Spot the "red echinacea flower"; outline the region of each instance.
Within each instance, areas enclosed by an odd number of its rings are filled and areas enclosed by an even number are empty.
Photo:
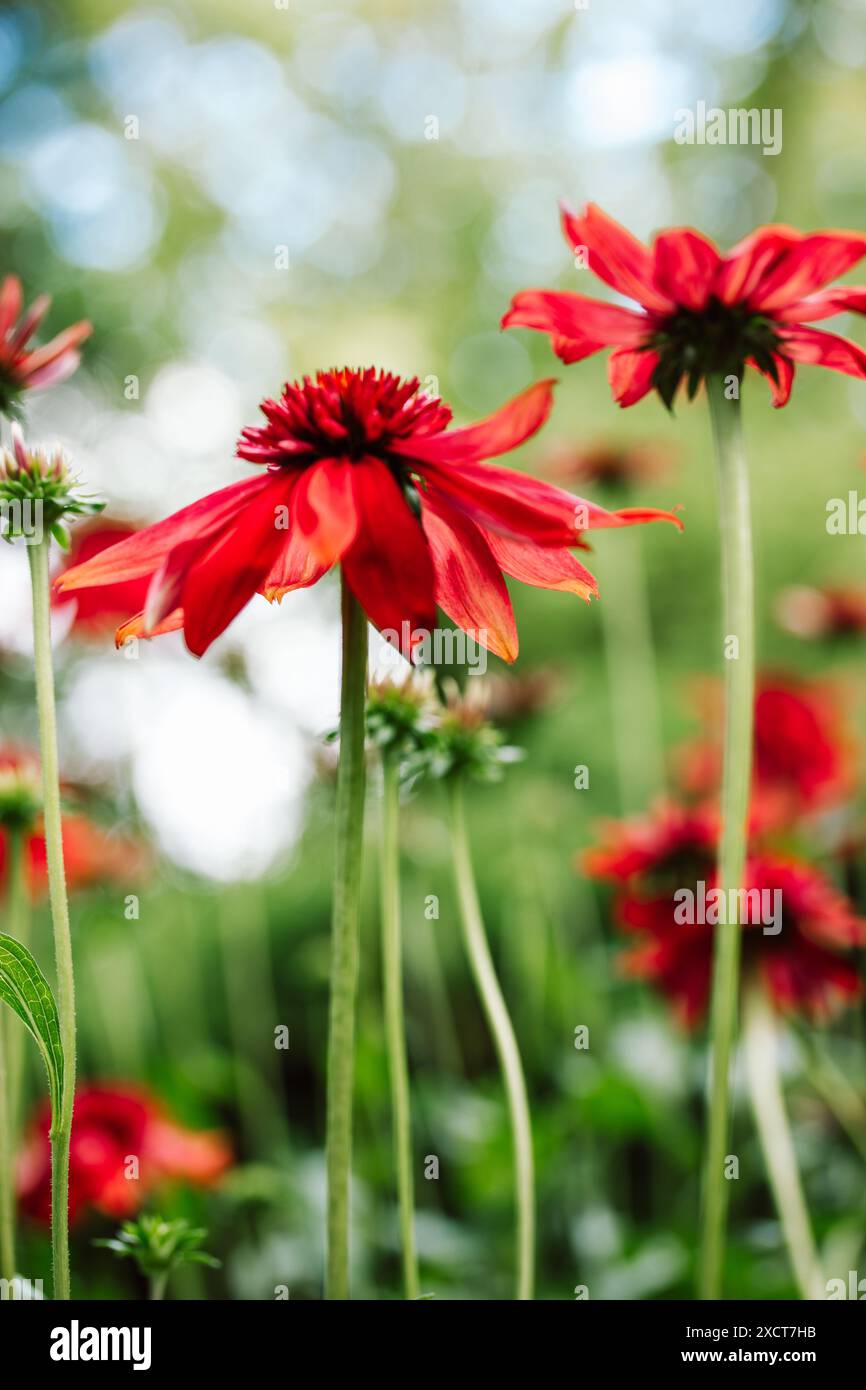
[[[142,1088],[123,1085],[85,1085],[75,1089],[69,1174],[69,1213],[71,1222],[92,1210],[113,1218],[129,1217],[154,1190],[170,1180],[204,1188],[214,1185],[233,1161],[226,1138],[216,1132],[189,1130],[173,1122],[158,1101]],[[51,1200],[50,1105],[41,1105],[33,1118],[19,1161],[18,1191],[22,1209],[37,1220],[49,1224]]]
[[[10,275],[5,278],[0,289],[0,412],[8,415],[17,413],[19,396],[24,390],[43,388],[60,383],[74,373],[80,362],[79,348],[92,331],[90,322],[81,321],[67,328],[42,347],[27,346],[48,311],[51,301],[48,295],[40,295],[20,320],[23,301],[21,284],[17,277]]]
[[[146,576],[136,580],[107,585],[70,594],[55,592],[52,596],[52,606],[59,611],[72,609],[73,615],[70,630],[76,637],[99,638],[114,630],[129,614],[141,610],[145,601],[150,580]],[[71,548],[61,573],[86,562],[110,547],[136,535],[138,527],[102,516],[76,530]]]
[[[824,1019],[839,1006],[857,999],[862,989],[858,970],[842,953],[866,943],[866,921],[857,916],[853,905],[814,867],[790,855],[756,848],[749,854],[737,903],[723,907],[712,899],[717,883],[715,864],[718,823],[712,812],[665,804],[649,815],[629,821],[608,823],[601,843],[581,857],[587,874],[616,884],[615,913],[618,926],[634,935],[636,944],[622,959],[626,974],[651,981],[662,990],[682,1022],[693,1027],[704,1016],[709,999],[716,920],[740,921],[742,932],[742,980],[757,978],[776,1007],[783,1012],[798,1012],[812,1019]],[[686,915],[684,890],[691,894],[694,911]]]
[[[797,363],[822,365],[857,377],[866,377],[866,351],[839,336],[806,325],[848,311],[866,314],[866,287],[828,287],[866,254],[866,234],[833,230],[804,234],[783,224],[760,227],[724,255],[704,236],[691,228],[673,228],[658,234],[649,248],[592,203],[580,215],[563,206],[562,222],[566,240],[600,279],[639,306],[636,310],[569,292],[532,289],[516,294],[502,327],[524,326],[549,333],[555,353],[566,363],[577,362],[605,348],[613,348],[607,368],[613,396],[622,407],[633,405],[654,388],[669,408],[681,382],[686,381],[690,397],[708,374],[741,377],[748,364],[768,378],[775,407],[788,403]]]
[[[854,789],[860,750],[846,720],[834,689],[829,683],[767,673],[757,680],[754,709],[753,793],[760,798],[765,817],[778,821],[820,811],[843,802]],[[711,733],[721,729],[721,691],[714,685],[707,685],[700,710],[708,734],[683,746],[679,756],[679,778],[683,790],[698,796],[711,796],[719,790],[722,770],[721,740]]]
[[[289,591],[311,585],[339,561],[348,586],[372,622],[408,657],[423,634],[434,628],[437,603],[460,628],[473,631],[486,648],[510,661],[517,655],[517,632],[503,573],[536,586],[572,591],[587,599],[597,591],[595,580],[571,553],[583,531],[665,518],[680,524],[670,513],[638,508],[611,512],[535,478],[485,462],[522,444],[544,424],[552,404],[552,382],[537,383],[480,424],[450,431],[451,410],[439,399],[420,391],[418,382],[370,369],[325,372],[286,387],[279,401],[263,401],[264,426],[244,429],[236,452],[261,470],[256,476],[228,486],[62,574],[56,582],[61,591],[150,579],[144,610],[118,631],[118,640],[182,628],[189,651],[200,657],[257,591],[276,601]]]
[[[31,897],[38,900],[48,889],[46,846],[41,824],[42,780],[40,760],[35,752],[12,744],[0,745],[0,886],[4,883],[9,871],[10,837],[20,836],[23,848],[25,880]],[[63,812],[62,835],[67,887],[73,891],[115,882],[126,883],[141,876],[148,863],[144,847],[129,838],[107,833],[78,807]]]

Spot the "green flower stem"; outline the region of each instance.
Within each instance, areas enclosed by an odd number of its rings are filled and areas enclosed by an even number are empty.
[[[600,608],[613,725],[621,808],[625,815],[636,813],[666,790],[658,677],[640,531],[638,527],[618,533],[614,542],[616,553],[604,570]]]
[[[491,957],[480,908],[467,835],[462,778],[459,773],[451,779],[451,821],[454,869],[462,930],[472,972],[495,1043],[506,1091],[514,1150],[517,1223],[516,1240],[516,1300],[533,1299],[534,1275],[535,1210],[532,1135],[524,1074],[515,1035]]]
[[[149,1301],[162,1301],[167,1287],[170,1271],[161,1271],[150,1276],[148,1286],[148,1297]]]
[[[410,1097],[404,1017],[399,869],[399,769],[396,760],[386,754],[383,758],[383,796],[380,847],[381,930],[385,1028],[390,1080],[394,1154],[396,1168],[405,1295],[409,1301],[419,1297],[419,1280],[414,1231],[414,1204]]]
[[[794,1144],[786,1112],[778,1064],[778,1037],[775,1019],[761,987],[755,983],[746,992],[744,1004],[744,1050],[747,1079],[754,1116],[775,1203],[779,1216],[791,1264],[803,1300],[821,1300],[824,1296],[824,1283],[799,1174]]]
[[[15,1175],[15,1156],[20,1125],[20,1110],[24,1053],[24,1028],[12,1012],[4,1009],[0,1022],[0,1277],[11,1280],[16,1272],[15,1245],[16,1215]],[[5,928],[7,934],[26,944],[28,909],[24,876],[24,836],[20,830],[10,829],[7,836],[9,866]]]
[[[745,864],[752,757],[754,690],[754,616],[753,567],[747,463],[742,438],[739,399],[726,399],[723,377],[711,377],[707,383],[719,482],[719,506],[722,558],[725,655],[725,729],[718,886],[724,890],[740,888]],[[736,1032],[741,926],[736,922],[715,927],[710,1030],[712,1057],[703,1192],[702,1232],[699,1272],[699,1295],[704,1299],[720,1298],[726,1222],[728,1182],[723,1171],[730,1132],[730,1070]]]
[[[326,1156],[327,1178],[327,1246],[326,1297],[335,1301],[349,1298],[349,1234],[355,1015],[358,964],[365,777],[364,749],[367,648],[366,615],[342,578],[342,680],[340,722],[340,758],[337,785],[335,819],[336,832],[327,1075]]]
[[[43,811],[51,913],[53,926],[60,1032],[64,1058],[64,1077],[59,1116],[54,1115],[51,1133],[52,1175],[52,1248],[55,1300],[70,1299],[68,1215],[69,1156],[76,1072],[76,1035],[73,957],[63,852],[55,700],[50,631],[49,538],[28,547],[33,601],[34,656],[43,780]]]

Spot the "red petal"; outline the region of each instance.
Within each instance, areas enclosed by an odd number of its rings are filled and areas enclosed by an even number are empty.
[[[294,479],[271,475],[266,478],[266,486],[231,525],[224,528],[211,545],[189,570],[183,590],[184,630],[186,645],[194,655],[201,656],[253,596],[270,570],[286,539],[285,531],[277,526],[276,509],[289,503]]]
[[[648,310],[662,314],[669,313],[673,307],[670,301],[658,291],[653,282],[653,260],[650,250],[622,226],[592,203],[586,205],[581,215],[576,214],[563,202],[561,208],[562,226],[566,239],[575,251],[586,249],[589,268],[616,291],[639,302]]]
[[[79,346],[92,332],[92,325],[85,320],[67,328],[48,343],[26,355],[22,361],[21,368],[28,376],[52,363],[66,352]]]
[[[857,377],[866,377],[866,351],[858,345],[837,335],[803,326],[795,328],[784,328],[779,331],[778,336],[783,354],[797,362],[824,366]]]
[[[749,359],[749,365],[753,366],[764,375],[770,386],[774,408],[779,408],[787,404],[791,393],[795,372],[794,364],[789,359],[778,354],[773,354],[773,359],[778,375],[778,382],[774,381],[771,375],[767,372],[753,359]]]
[[[328,567],[340,558],[353,542],[357,533],[359,521],[354,498],[353,482],[355,465],[350,462],[333,459],[324,459],[307,469],[299,478],[293,502],[294,520],[315,560]]]
[[[27,388],[32,390],[41,389],[61,383],[74,374],[80,364],[81,358],[77,351],[69,350],[37,370],[31,372],[25,363],[23,371],[19,368],[18,374],[26,383]]]
[[[211,537],[259,494],[273,482],[273,475],[261,475],[236,482],[197,501],[169,517],[102,551],[91,559],[62,573],[55,582],[56,591],[63,591],[131,580],[154,573],[168,554],[176,546],[195,537]]]
[[[858,286],[843,286],[830,288],[805,297],[776,312],[774,316],[780,322],[800,323],[820,320],[848,311],[866,315],[866,287]]]
[[[725,305],[748,300],[770,269],[775,266],[791,246],[803,240],[803,234],[787,225],[775,224],[759,228],[741,241],[724,257],[717,272],[714,291],[717,296]]]
[[[355,498],[360,520],[358,535],[353,546],[343,557],[342,567],[350,587],[374,625],[392,638],[403,654],[410,659],[417,633],[430,633],[435,627],[435,578],[431,554],[421,526],[387,466],[378,459],[368,458],[356,465]]]
[[[512,399],[486,419],[468,427],[447,431],[431,436],[416,436],[392,442],[391,451],[411,459],[425,461],[460,464],[479,461],[505,453],[519,446],[538,431],[545,422],[552,408],[554,379],[546,379],[533,385]]]
[[[0,353],[3,348],[5,339],[14,325],[20,313],[23,300],[21,285],[17,277],[13,275],[7,275],[4,279],[0,288]]]
[[[612,353],[608,361],[608,376],[614,399],[624,408],[633,405],[642,399],[652,388],[654,371],[660,360],[658,354],[650,350],[638,350],[626,348],[619,348]]]
[[[436,602],[457,625],[496,655],[512,663],[518,655],[518,638],[513,611],[505,582],[488,544],[477,526],[440,500],[427,494],[422,501],[423,528],[431,549],[436,579]]]
[[[571,592],[589,601],[590,597],[598,594],[597,582],[592,574],[565,548],[541,548],[531,543],[511,540],[492,532],[484,532],[485,538],[498,566],[511,577],[534,587]]]
[[[173,548],[151,580],[146,595],[143,615],[145,636],[151,636],[163,621],[181,606],[184,586],[189,571],[195,562],[211,543],[209,537],[198,537]]]
[[[144,612],[140,613],[119,626],[115,634],[115,645],[118,649],[122,647],[127,639],[132,637],[139,638],[145,637],[150,638],[183,628],[184,617],[182,609],[177,608],[158,624],[150,629],[145,629]]]
[[[804,298],[846,272],[866,254],[866,235],[852,232],[830,231],[808,235],[791,244],[775,265],[764,275],[751,299],[752,307],[763,312],[772,313]]]
[[[571,292],[533,289],[518,293],[512,300],[511,307],[501,321],[502,328],[521,326],[535,329],[580,342],[611,346],[638,346],[646,340],[650,327],[647,316],[614,304],[588,298]]]
[[[654,280],[658,289],[677,305],[696,311],[704,308],[712,291],[721,260],[718,249],[707,239],[690,228],[677,228],[658,235],[654,244]]]

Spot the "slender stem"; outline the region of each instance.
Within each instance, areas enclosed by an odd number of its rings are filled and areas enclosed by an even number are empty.
[[[616,555],[605,569],[600,606],[616,757],[621,809],[625,815],[641,811],[649,800],[664,793],[665,780],[658,677],[642,550],[642,538],[637,527],[616,535]]]
[[[149,1279],[148,1297],[150,1301],[163,1301],[169,1277],[169,1271],[163,1271],[161,1272],[152,1274]]]
[[[803,1300],[821,1300],[824,1296],[824,1283],[799,1174],[794,1144],[786,1112],[778,1063],[778,1039],[776,1022],[760,985],[754,985],[746,991],[744,1003],[744,1051],[747,1077],[753,1112],[775,1203],[779,1215],[792,1268]]]
[[[740,888],[744,870],[752,757],[754,687],[754,615],[753,570],[748,473],[742,438],[739,399],[726,399],[724,379],[712,377],[707,384],[719,481],[719,504],[722,556],[725,675],[725,731],[718,886],[726,891]],[[727,1181],[724,1168],[730,1129],[730,1067],[736,1031],[741,925],[735,921],[715,928],[711,1012],[712,1065],[705,1158],[699,1293],[704,1300],[720,1298],[727,1208]]]
[[[405,1295],[408,1300],[416,1300],[419,1294],[419,1280],[414,1231],[414,1204],[410,1096],[403,1000],[401,923],[399,877],[399,770],[397,762],[386,755],[383,759],[383,796],[380,853],[381,929],[385,1027],[391,1094],[394,1155],[396,1168]]]
[[[806,1072],[809,1081],[825,1102],[861,1156],[866,1162],[866,1103],[858,1090],[824,1050],[812,1038]]]
[[[0,1277],[11,1280],[16,1272],[15,1242],[16,1222],[15,1157],[18,1133],[22,1067],[23,1063],[23,1027],[11,1010],[4,1010],[0,1022]],[[23,867],[24,837],[20,829],[9,829],[7,837],[9,865],[5,929],[7,934],[23,942],[26,935],[27,906]]]
[[[342,680],[340,722],[340,752],[335,815],[336,830],[327,1074],[326,1156],[327,1177],[327,1248],[326,1297],[338,1300],[349,1298],[349,1232],[355,1015],[358,962],[365,776],[364,756],[367,635],[366,615],[342,578]]]
[[[50,632],[49,539],[28,547],[32,585],[35,670],[43,780],[43,812],[51,912],[53,927],[60,1031],[64,1060],[64,1079],[59,1115],[53,1115],[51,1134],[52,1168],[52,1247],[55,1299],[68,1300],[70,1296],[68,1221],[69,1155],[75,1087],[76,1036],[73,957],[63,852],[55,700]]]
[[[521,1059],[509,1014],[499,984],[490,952],[480,908],[467,835],[462,778],[458,773],[451,781],[451,819],[454,867],[462,930],[472,972],[495,1043],[507,1096],[514,1152],[517,1223],[516,1240],[516,1299],[532,1300],[534,1281],[535,1208],[532,1137],[528,1101]]]

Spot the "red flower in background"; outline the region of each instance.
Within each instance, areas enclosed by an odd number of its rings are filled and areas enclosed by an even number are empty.
[[[586,852],[581,861],[588,875],[616,884],[615,914],[619,927],[637,936],[636,944],[622,957],[625,973],[653,982],[663,991],[683,1023],[693,1027],[705,1014],[709,998],[715,922],[678,920],[678,891],[691,890],[696,904],[716,886],[716,853],[718,825],[712,812],[667,805],[642,818],[607,825],[601,845]],[[743,975],[757,975],[777,1009],[820,1019],[858,996],[862,988],[857,969],[839,953],[866,944],[866,922],[857,916],[851,903],[818,870],[791,856],[755,848],[747,861],[742,887],[767,896],[746,901],[741,913]],[[780,904],[782,921],[773,923],[769,933],[762,928]],[[710,915],[696,910],[694,917]]]
[[[778,597],[775,608],[778,623],[787,631],[798,637],[810,639],[829,637],[862,635],[866,630],[866,586],[850,586],[841,587],[819,587],[795,586],[784,590]]]
[[[135,1212],[154,1189],[170,1180],[197,1186],[213,1186],[232,1162],[231,1150],[219,1133],[187,1130],[169,1119],[160,1103],[141,1088],[124,1085],[105,1087],[96,1085],[79,1087],[75,1094],[70,1159],[69,1212],[72,1221],[92,1209],[112,1218],[126,1217]],[[51,1195],[50,1106],[42,1105],[34,1118],[19,1160],[18,1189],[22,1208],[39,1221],[49,1224]],[[131,1176],[130,1158],[137,1161],[137,1177]]]
[[[844,800],[854,790],[859,749],[841,711],[834,690],[829,684],[767,674],[757,680],[755,703],[753,790],[767,812],[772,806],[776,820],[821,810]],[[702,713],[705,725],[713,734],[685,745],[680,754],[679,771],[682,789],[701,797],[718,791],[722,769],[721,729],[722,725],[721,691],[715,685],[706,687]]]
[[[48,343],[38,348],[28,347],[30,340],[47,313],[51,302],[48,296],[40,294],[23,318],[19,319],[23,304],[21,284],[17,277],[10,275],[5,278],[0,289],[0,413],[14,414],[18,397],[23,390],[43,388],[65,381],[77,368],[81,359],[78,349],[93,330],[87,321],[81,321],[64,330]]]
[[[655,482],[665,477],[672,465],[673,452],[669,448],[649,443],[617,443],[601,440],[586,447],[559,447],[548,456],[546,473],[566,485],[591,484],[626,491],[635,486]]]
[[[32,897],[37,898],[47,891],[48,884],[45,840],[41,828],[41,770],[38,755],[31,750],[9,744],[0,746],[0,884],[5,880],[8,870],[10,834],[23,836],[27,883]],[[75,809],[63,813],[62,834],[67,887],[72,891],[109,882],[127,882],[142,875],[148,863],[144,847],[129,838],[122,838],[104,831],[81,810]]]
[[[145,602],[149,581],[146,577],[135,580],[78,591],[75,595],[54,592],[52,599],[53,606],[60,611],[72,606],[74,613],[71,630],[75,635],[98,638],[112,631],[132,612],[140,610]],[[85,563],[108,548],[135,535],[138,528],[122,522],[102,517],[76,530],[72,546],[61,572]]]
[[[636,310],[569,292],[532,289],[516,294],[502,327],[524,326],[549,333],[556,354],[568,364],[613,347],[608,366],[611,389],[620,406],[631,406],[655,388],[669,408],[682,381],[693,397],[702,379],[711,373],[741,377],[747,365],[757,368],[769,381],[775,407],[788,403],[797,363],[822,365],[857,377],[866,377],[866,352],[854,342],[805,325],[847,311],[866,313],[866,287],[826,287],[866,255],[866,234],[834,230],[804,234],[783,224],[758,228],[724,256],[705,236],[687,227],[664,230],[649,248],[592,203],[579,215],[563,206],[562,221],[565,237],[574,250],[585,254],[590,269],[614,290],[639,304]]]
[[[371,370],[325,372],[286,387],[279,401],[264,400],[265,426],[244,429],[237,453],[264,471],[201,500],[60,576],[56,586],[63,591],[149,579],[145,610],[118,631],[118,640],[182,628],[189,651],[201,656],[257,591],[277,601],[288,591],[312,585],[339,561],[349,587],[378,629],[398,635],[400,648],[409,656],[417,636],[435,627],[437,603],[460,627],[476,632],[490,650],[510,661],[518,654],[516,627],[503,573],[540,587],[568,590],[587,598],[596,592],[596,581],[571,553],[583,530],[675,517],[648,508],[609,512],[539,480],[485,462],[526,442],[545,422],[553,400],[550,381],[533,386],[481,424],[449,431],[450,409],[438,399],[420,391],[418,382]]]

